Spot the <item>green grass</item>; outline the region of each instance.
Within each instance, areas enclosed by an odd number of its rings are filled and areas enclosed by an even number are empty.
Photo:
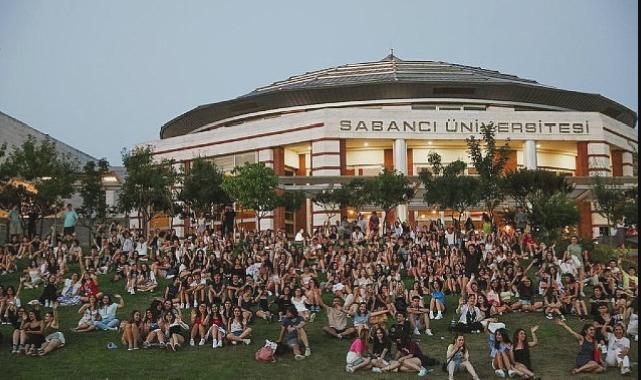
[[[276,339],[280,329],[278,323],[268,324],[261,320],[253,325],[253,343],[249,346],[228,346],[213,351],[210,344],[200,347],[185,347],[175,353],[152,349],[128,352],[120,342],[120,335],[114,332],[95,332],[80,334],[69,332],[70,328],[75,327],[80,316],[75,307],[60,307],[60,324],[67,341],[66,346],[45,357],[31,357],[12,355],[9,347],[10,326],[0,327],[5,339],[0,351],[0,379],[69,378],[112,379],[141,378],[215,378],[305,379],[310,378],[339,379],[347,378],[404,379],[416,378],[416,374],[391,374],[379,375],[366,371],[348,374],[344,371],[345,358],[350,342],[328,338],[320,329],[327,322],[324,312],[307,328],[313,355],[302,362],[295,361],[291,355],[280,357],[276,363],[265,364],[254,361],[254,353],[264,343],[264,339]],[[559,326],[546,319],[540,314],[515,313],[506,315],[501,319],[512,333],[516,327],[526,328],[538,324],[539,345],[532,350],[532,362],[536,373],[546,379],[564,379],[570,377],[569,372],[573,366],[578,347],[574,338]],[[432,322],[435,337],[420,336],[420,345],[425,353],[442,361],[451,338],[446,328],[453,314],[449,311],[444,319]],[[124,296],[126,307],[117,314],[122,319],[127,318],[133,309],[143,310],[148,307],[151,297],[160,295],[164,288],[152,294],[146,293],[133,296],[126,293],[122,282],[110,283],[106,276],[100,276],[100,289],[107,293],[118,293]],[[485,335],[466,335],[471,355],[471,361],[482,380],[493,378]],[[42,289],[27,289],[22,292],[21,299],[24,304],[38,296]],[[0,277],[2,285],[17,284],[18,277],[16,273]],[[618,371],[613,368],[603,375],[573,377],[577,379],[603,378],[610,375],[619,377]],[[447,379],[447,375],[438,367],[428,378]],[[568,324],[577,330],[583,323],[575,318],[570,318]],[[453,310],[457,301],[454,297],[447,297],[449,310]],[[638,354],[638,344],[633,341],[632,356],[634,362]],[[120,347],[115,350],[109,350],[105,347],[110,340]],[[456,379],[470,379],[467,374],[459,373]],[[638,370],[634,364],[632,376],[637,376]]]

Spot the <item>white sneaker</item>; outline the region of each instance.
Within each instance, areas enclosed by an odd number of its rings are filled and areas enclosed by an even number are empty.
[[[352,366],[348,364],[345,368],[346,372],[351,373],[355,372],[354,371],[353,367]]]
[[[433,334],[431,330],[432,329],[426,329],[425,332],[428,336],[433,336]]]
[[[437,314],[436,319],[439,320],[443,318],[443,316],[441,312],[439,311]]]
[[[201,339],[199,343],[199,346],[203,346],[205,343],[205,339]]]
[[[515,376],[516,372],[515,374],[515,371],[511,370],[506,371],[508,372],[508,376],[511,378]]]
[[[219,340],[217,346],[219,348],[223,347],[223,340]]]
[[[311,349],[308,347],[305,348],[304,356],[308,357],[311,356]]]
[[[423,367],[422,366],[419,372],[418,371],[418,376],[421,377],[426,376],[428,373],[427,369]]]
[[[212,343],[212,348],[214,349],[218,347],[218,342],[215,338]]]
[[[180,309],[184,309],[185,307],[184,303],[181,303],[179,307]]]
[[[621,370],[621,375],[626,375],[630,373],[631,371],[629,367],[623,367]]]
[[[196,300],[194,300],[193,305],[194,308],[197,308],[198,306],[198,304]]]
[[[251,339],[243,339],[243,343],[247,345],[251,344]]]
[[[195,343],[194,339],[190,339],[190,346],[195,346]]]
[[[429,318],[431,319],[435,319],[435,316],[433,312],[431,310],[429,313]]]
[[[495,375],[498,377],[505,378],[506,376],[505,372],[503,370],[499,369],[498,369],[496,370],[495,371]]]
[[[372,372],[377,373],[382,373],[382,372],[381,368],[376,367],[372,367]]]
[[[418,328],[415,327],[414,331],[414,335],[421,335],[421,334]]]

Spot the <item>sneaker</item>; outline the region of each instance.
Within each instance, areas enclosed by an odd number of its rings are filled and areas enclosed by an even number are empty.
[[[308,347],[305,348],[304,356],[308,357],[311,356],[311,349]]]
[[[436,319],[439,320],[443,318],[443,316],[441,312],[439,311],[436,316]]]
[[[165,348],[166,344],[165,342],[160,342],[159,345],[159,347],[164,348]]]
[[[566,321],[566,319],[564,315],[562,313],[560,317],[560,318],[562,321]]]
[[[311,323],[312,321],[313,323],[316,317],[316,313],[312,313],[309,318],[309,322]]]
[[[243,339],[243,343],[247,345],[249,345],[251,343],[251,339]]]
[[[348,364],[345,368],[346,372],[350,373],[354,373],[354,370],[352,366]]]
[[[217,346],[219,348],[223,347],[223,340],[219,340]]]
[[[201,339],[199,343],[199,346],[203,346],[205,343],[206,342],[205,339]]]
[[[18,346],[19,345],[13,345],[11,353],[14,354],[19,353]]]
[[[305,356],[298,354],[296,355],[295,356],[295,360],[304,360],[305,358]]]
[[[150,347],[150,343],[146,341],[144,341],[143,344],[143,348],[147,349],[148,348]]]
[[[371,371],[375,373],[382,373],[382,372],[381,368],[376,367],[372,367],[372,370]]]
[[[180,309],[184,309],[185,307],[184,303],[181,303],[179,307]]]
[[[194,300],[193,305],[194,308],[197,308],[198,306],[198,304],[196,300]]]
[[[133,347],[129,347],[128,350],[129,351],[133,351],[134,350]]]
[[[430,330],[429,328],[425,330],[425,333],[429,336],[433,336],[433,332],[432,334],[431,328]]]
[[[552,320],[553,318],[554,317],[550,314],[546,314],[546,318],[549,320]]]
[[[190,346],[195,346],[195,342],[193,338],[191,339],[190,340]]]
[[[428,372],[427,368],[421,367],[420,371],[418,372],[418,376],[421,377],[427,376]]]
[[[415,327],[414,330],[414,335],[421,335],[419,329]]]
[[[212,343],[212,348],[214,349],[218,347],[218,342],[215,338]]]
[[[516,375],[515,371],[511,370],[508,370],[507,372],[509,377],[512,378]]]
[[[628,367],[623,367],[621,370],[621,375],[629,375],[631,372],[630,368]]]
[[[434,314],[431,310],[429,313],[429,318],[432,319],[436,319]]]
[[[499,369],[498,369],[496,370],[495,371],[495,375],[498,377],[505,378],[506,376],[505,372],[503,370]]]

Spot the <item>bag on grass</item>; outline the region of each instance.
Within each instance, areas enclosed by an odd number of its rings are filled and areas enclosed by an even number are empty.
[[[266,340],[265,345],[258,350],[255,354],[255,359],[260,362],[274,362],[275,360],[274,356],[276,349],[278,345],[276,343]]]

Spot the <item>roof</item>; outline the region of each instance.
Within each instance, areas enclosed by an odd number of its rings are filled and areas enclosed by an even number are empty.
[[[69,155],[78,160],[81,166],[90,161],[99,161],[94,157],[89,155],[67,144],[31,127],[25,123],[6,114],[0,111],[0,143],[6,143],[9,149],[15,146],[18,147],[31,136],[38,141],[48,139],[55,143],[57,149],[60,153]]]
[[[231,100],[199,106],[168,122],[161,128],[161,139],[190,133],[208,124],[246,114],[291,107],[353,101],[397,99],[452,98],[518,102],[586,112],[600,112],[624,123],[633,128],[636,124],[637,114],[623,105],[600,95],[560,89],[544,85],[532,80],[481,68],[434,61],[415,61],[403,60],[391,54],[379,61],[350,64],[309,72],[278,81]]]

